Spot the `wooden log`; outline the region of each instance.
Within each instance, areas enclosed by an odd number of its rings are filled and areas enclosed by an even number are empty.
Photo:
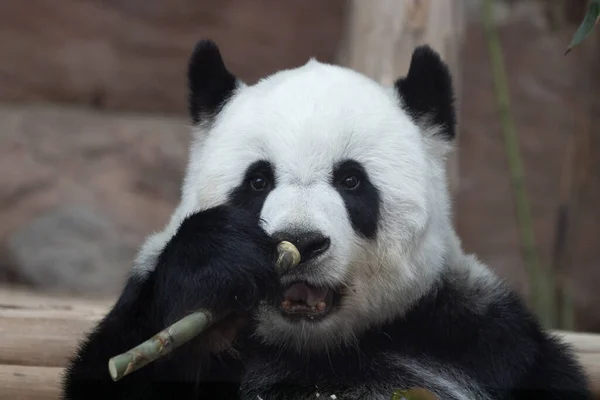
[[[30,366],[39,366],[62,367],[66,365],[69,358],[73,353],[80,339],[104,316],[114,300],[100,299],[85,299],[78,297],[64,295],[40,293],[32,293],[24,290],[3,288],[0,291],[0,364],[8,364]]]
[[[558,331],[558,330],[553,332],[555,333],[571,346],[580,362],[583,366],[590,381],[592,390],[596,397],[600,399],[600,334],[576,332]]]
[[[13,400],[58,400],[60,397],[60,386],[64,369],[56,367],[40,367],[28,366],[0,365],[0,399]]]
[[[61,367],[66,365],[70,356],[74,353],[77,345],[87,331],[93,327],[95,320],[81,319],[76,314],[70,318],[66,315],[62,318],[51,317],[47,318],[41,318],[37,315],[31,318],[23,317],[12,317],[0,314],[0,364],[7,364],[29,366],[38,366]]]
[[[108,307],[114,302],[113,298],[94,297],[70,294],[35,291],[30,290],[26,288],[14,287],[4,287],[0,286],[0,311],[12,310],[16,312],[23,310],[29,314],[29,310],[41,310],[52,313],[69,312],[69,316],[75,313],[79,313],[83,315],[97,316],[105,314]]]
[[[0,399],[58,399],[58,390],[63,370],[85,332],[89,331],[105,315],[113,301],[104,299],[92,300],[66,296],[58,296],[21,291],[0,289]],[[600,398],[600,334],[557,331],[555,333],[572,346],[590,379],[594,393]]]

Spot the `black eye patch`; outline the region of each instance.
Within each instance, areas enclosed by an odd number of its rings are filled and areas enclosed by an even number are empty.
[[[247,168],[242,181],[239,185],[230,192],[229,199],[229,203],[234,206],[241,207],[253,213],[258,219],[267,196],[275,188],[275,174],[272,166],[268,161],[260,160],[253,163]]]
[[[344,202],[354,229],[360,234],[367,238],[372,239],[376,236],[380,210],[380,197],[378,189],[371,183],[363,166],[355,160],[345,160],[334,165],[331,184],[340,194]]]

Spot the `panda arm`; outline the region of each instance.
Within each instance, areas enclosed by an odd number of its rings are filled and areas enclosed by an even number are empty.
[[[581,366],[577,361],[571,349],[546,331],[539,323],[538,319],[515,292],[507,290],[504,295],[497,298],[482,321],[482,332],[485,336],[482,347],[474,347],[482,356],[481,370],[488,368],[495,371],[494,379],[484,381],[494,382],[493,389],[503,392],[512,387],[509,398],[515,400],[557,400],[561,399],[586,400],[591,399],[585,375]],[[490,339],[486,344],[485,339]]]
[[[536,344],[536,356],[529,369],[518,385],[519,389],[514,390],[512,398],[516,400],[557,400],[561,399],[584,400],[591,400],[592,396],[589,390],[589,383],[581,366],[572,355],[572,350],[558,339],[547,334],[540,334]]]
[[[128,350],[145,340],[191,311],[204,307],[214,310],[233,310],[238,315],[244,315],[265,295],[270,283],[276,283],[272,252],[274,247],[267,235],[259,228],[256,220],[242,211],[219,207],[195,214],[187,218],[159,256],[156,267],[143,278],[131,275],[117,302],[108,314],[86,338],[68,368],[64,381],[63,398],[67,400],[120,399],[142,399],[159,400],[175,398],[186,400],[202,395],[211,398],[237,398],[241,361],[229,355],[214,355],[205,345],[206,337],[202,335],[178,348],[172,353],[113,383],[108,373],[109,358]]]
[[[483,384],[487,388],[499,398],[505,398],[513,400],[557,400],[561,399],[586,400],[591,399],[585,377],[581,367],[577,362],[571,350],[561,342],[550,336],[540,324],[536,317],[517,294],[507,289],[504,294],[497,297],[488,308],[488,312],[480,316],[477,335],[482,339],[470,341],[471,347],[465,348],[463,366],[473,362],[478,366],[472,370]]]
[[[176,390],[181,399],[191,398],[191,389],[182,376],[177,378],[177,373],[181,373],[180,368],[185,367],[194,372],[199,370],[202,366],[187,357],[187,352],[178,352],[172,357],[156,361],[117,382],[112,382],[108,372],[108,359],[129,349],[149,338],[160,329],[151,319],[156,310],[151,303],[152,277],[142,281],[133,275],[128,281],[118,302],[109,313],[87,337],[78,350],[77,354],[68,369],[64,384],[64,398],[68,400],[91,399],[167,399],[169,390]],[[174,381],[170,386],[165,382],[170,379]]]
[[[518,295],[508,290],[504,296],[500,296],[489,309],[487,314],[481,319],[480,334],[484,337],[471,350],[473,354],[472,360],[479,360],[479,376],[491,392],[498,392],[498,399],[508,392],[511,393],[505,397],[512,400],[557,400],[561,399],[586,400],[591,399],[584,373],[570,349],[561,342],[548,334]],[[486,374],[484,370],[489,370],[493,377]]]
[[[457,278],[447,280],[428,295],[402,319],[395,322],[385,336],[394,337],[394,350],[400,355],[410,354],[412,362],[407,363],[408,370],[412,368],[418,386],[441,383],[438,389],[449,388],[467,398],[482,398],[468,392],[482,390],[489,393],[492,399],[518,400],[533,399],[565,399],[587,400],[591,398],[585,377],[572,352],[560,342],[546,333],[521,298],[505,285],[493,284],[467,285]]]

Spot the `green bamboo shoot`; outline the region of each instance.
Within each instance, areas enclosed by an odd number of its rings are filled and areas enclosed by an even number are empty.
[[[155,360],[169,353],[175,349],[203,332],[216,322],[211,310],[201,309],[183,318],[155,335],[151,338],[126,352],[111,358],[108,363],[108,367],[111,378],[116,381],[133,372],[145,366]],[[281,274],[300,263],[300,254],[296,247],[291,243],[284,241],[277,246],[278,255],[276,263],[276,271]]]

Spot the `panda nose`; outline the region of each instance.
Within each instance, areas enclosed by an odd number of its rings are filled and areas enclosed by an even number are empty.
[[[315,258],[324,253],[329,249],[331,242],[330,238],[325,236],[319,232],[314,231],[310,232],[277,232],[272,235],[278,242],[283,241],[288,241],[295,245],[299,252],[301,257],[301,262],[305,262]]]

